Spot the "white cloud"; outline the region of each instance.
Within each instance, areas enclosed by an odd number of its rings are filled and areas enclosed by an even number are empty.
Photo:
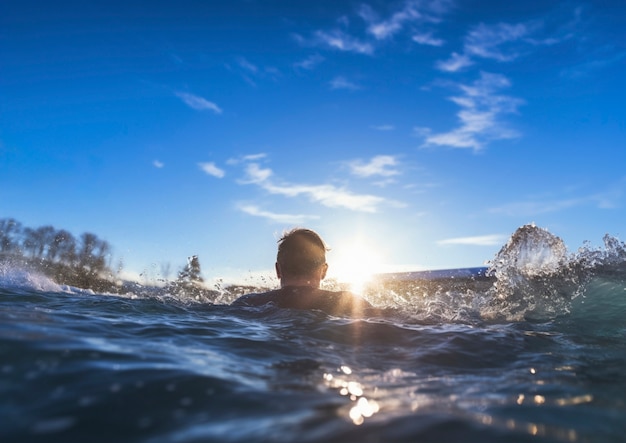
[[[193,109],[201,111],[206,110],[210,110],[218,114],[222,114],[222,109],[214,103],[207,100],[199,96],[187,93],[181,92],[177,92],[176,96],[180,98],[185,104]]]
[[[216,166],[213,162],[204,162],[202,163],[198,163],[198,166],[207,174],[213,176],[217,178],[223,178],[225,175],[225,171]]]
[[[314,54],[301,61],[294,64],[294,67],[309,70],[313,69],[325,60],[325,58],[318,54]]]
[[[416,6],[416,2],[406,2],[403,8],[399,11],[395,13],[387,20],[379,21],[377,16],[368,5],[363,5],[360,11],[360,15],[365,21],[369,23],[368,32],[373,35],[376,39],[380,40],[388,38],[401,31],[405,23],[419,19],[422,17]]]
[[[432,1],[428,2],[413,0],[404,1],[402,8],[395,12],[387,20],[380,20],[378,16],[369,5],[363,5],[358,12],[361,17],[368,25],[368,32],[378,40],[384,40],[392,37],[396,34],[402,32],[404,28],[411,24],[429,22],[436,22],[440,21],[440,16],[449,10],[449,1]]]
[[[271,66],[265,66],[261,68],[247,60],[246,58],[240,57],[236,60],[241,68],[248,73],[260,78],[268,78],[275,79],[280,76],[280,72],[278,68]]]
[[[259,66],[251,62],[247,59],[243,57],[237,57],[235,60],[236,65],[226,64],[227,69],[228,69],[240,76],[243,80],[252,86],[257,88],[257,80],[266,80],[268,79],[276,81],[280,78],[281,72],[276,67],[268,66]]]
[[[370,55],[373,53],[373,46],[369,43],[363,42],[356,38],[351,36],[340,30],[336,30],[332,31],[315,31],[313,43],[329,47],[340,51],[351,52]]]
[[[259,71],[258,67],[250,62],[246,59],[242,57],[241,57],[237,59],[237,61],[240,67],[254,74],[258,73]]]
[[[328,207],[335,208],[339,207],[355,211],[373,213],[377,212],[379,205],[383,203],[385,199],[377,196],[365,194],[356,194],[344,189],[331,185],[326,184],[320,185],[295,185],[291,184],[281,185],[274,185],[266,182],[262,188],[271,193],[282,195],[288,197],[297,197],[301,195],[308,197],[311,201],[316,202]]]
[[[336,90],[340,89],[351,90],[356,90],[360,89],[360,87],[354,83],[351,82],[341,76],[338,76],[333,79],[330,83],[330,85],[331,89]]]
[[[472,60],[465,54],[460,54],[453,52],[448,60],[440,61],[436,62],[436,68],[442,71],[449,72],[456,72],[473,64]]]
[[[426,33],[422,33],[416,34],[412,37],[412,40],[419,44],[438,47],[443,45],[445,42],[441,39],[433,37],[431,31]]]
[[[303,196],[313,202],[321,204],[324,206],[335,208],[343,208],[355,211],[373,213],[377,212],[381,204],[395,204],[397,207],[402,205],[398,202],[391,202],[382,197],[368,194],[357,194],[345,189],[328,184],[317,185],[295,184],[286,183],[276,184],[269,179],[273,176],[272,170],[268,168],[262,168],[258,165],[253,163],[246,166],[246,178],[238,182],[242,184],[255,184],[271,194],[294,198]]]
[[[314,219],[319,219],[319,216],[298,214],[284,214],[271,212],[262,210],[258,206],[249,204],[238,204],[238,209],[245,213],[253,216],[265,218],[273,222],[285,224],[304,224],[306,221]]]
[[[389,40],[409,29],[413,35],[413,39],[416,43],[435,46],[441,46],[443,41],[432,36],[432,32],[415,30],[418,25],[427,23],[431,25],[441,21],[441,16],[451,9],[452,0],[405,0],[400,7],[387,18],[382,19],[370,6],[365,4],[360,7],[358,14],[366,25],[366,36],[360,38],[348,32],[347,28],[352,24],[350,18],[343,16],[338,20],[339,28],[331,30],[316,30],[310,38],[306,38],[300,35],[293,36],[302,46],[320,46],[346,52],[351,52],[368,55],[373,55],[376,45]]]
[[[569,30],[567,35],[555,36],[537,36],[545,26],[543,21],[536,20],[531,22],[513,24],[503,23],[488,25],[482,23],[472,28],[464,38],[462,53],[453,52],[448,60],[437,62],[436,67],[441,70],[449,72],[455,72],[473,64],[478,58],[493,60],[500,62],[510,62],[517,59],[521,56],[529,53],[534,48],[541,46],[551,46],[571,38],[573,34]],[[556,30],[557,34],[564,32]],[[570,24],[567,29],[571,28]]]
[[[362,177],[380,176],[387,177],[394,176],[400,174],[398,170],[394,168],[398,163],[394,156],[386,155],[380,155],[372,158],[366,164],[359,160],[348,163],[352,174]]]
[[[258,153],[256,154],[251,154],[243,156],[243,160],[246,161],[255,161],[267,157],[267,154],[265,153]]]
[[[245,184],[260,184],[264,183],[271,177],[273,173],[271,169],[267,168],[263,169],[259,165],[255,163],[247,164],[246,171],[247,178],[240,183]]]
[[[245,155],[228,159],[226,163],[230,165],[234,165],[238,164],[242,162],[251,162],[260,160],[267,157],[267,153],[256,153],[258,154],[253,154]]]
[[[424,138],[428,136],[432,133],[432,129],[425,127],[421,127],[417,126],[413,128],[413,132],[416,136],[420,137],[424,137]]]
[[[423,128],[420,129],[425,136],[425,145],[448,146],[458,148],[469,148],[480,151],[488,142],[495,140],[516,138],[520,134],[508,128],[500,121],[503,114],[515,113],[523,101],[517,98],[496,94],[497,90],[501,89],[510,85],[508,79],[501,75],[482,72],[479,80],[470,85],[458,85],[464,95],[451,97],[450,100],[462,108],[457,114],[460,123],[458,127],[448,132],[432,134]]]
[[[509,237],[505,235],[495,234],[490,235],[462,237],[446,239],[437,241],[437,244],[442,245],[462,245],[485,246],[495,246],[504,244]]]
[[[517,49],[507,44],[518,41],[529,34],[532,30],[530,25],[526,24],[514,24],[500,23],[495,25],[489,26],[481,24],[472,29],[465,38],[464,48],[466,54],[478,57],[492,59],[503,62],[510,61],[518,57]]]
[[[164,163],[158,160],[154,160],[153,162],[153,166],[158,169],[160,169],[164,167]]]

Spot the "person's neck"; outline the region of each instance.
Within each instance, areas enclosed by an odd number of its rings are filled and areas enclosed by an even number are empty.
[[[314,289],[318,289],[320,285],[320,281],[313,278],[305,277],[299,277],[295,278],[285,278],[281,279],[281,288],[292,286],[290,287],[309,287]]]

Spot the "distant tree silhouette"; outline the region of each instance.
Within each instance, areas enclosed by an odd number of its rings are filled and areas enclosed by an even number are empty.
[[[76,247],[76,240],[71,233],[62,229],[55,232],[52,242],[48,248],[48,259],[52,261],[58,261],[66,264],[72,266],[75,264],[77,258]]]
[[[36,247],[36,258],[40,259],[44,257],[44,252],[47,253],[47,250],[54,240],[54,236],[56,231],[54,227],[49,225],[48,225],[35,229],[37,242]]]
[[[188,263],[179,274],[177,282],[184,284],[189,284],[196,285],[204,281],[201,275],[201,269],[199,259],[197,255],[193,255],[195,256],[188,257]]]
[[[197,255],[195,255],[187,258],[187,264],[179,273],[177,279],[166,286],[166,290],[171,293],[181,296],[189,297],[193,297],[200,300],[212,300],[215,295],[215,291],[211,291],[205,288],[203,284],[204,280],[201,275],[201,268],[199,259]]]
[[[111,274],[107,263],[107,259],[111,251],[109,243],[98,238],[95,234],[89,233],[82,234],[79,242],[72,234],[65,230],[57,230],[52,226],[48,225],[37,228],[25,227],[12,218],[0,219],[0,260],[8,261],[39,270],[50,276],[60,283],[95,289],[110,290],[113,283],[107,280],[107,274]]]
[[[7,263],[45,274],[53,279],[58,283],[98,291],[116,292],[141,290],[142,286],[131,282],[124,282],[119,279],[123,264],[121,260],[116,273],[110,270],[111,245],[88,231],[77,238],[66,230],[47,225],[37,228],[25,227],[13,218],[1,218],[0,223],[0,263]],[[204,287],[199,257],[195,255],[187,258],[187,265],[179,272],[176,280],[166,283],[164,288],[158,288],[164,294],[172,294],[186,298],[190,297],[201,302],[214,302],[221,292]],[[167,282],[170,271],[170,263],[161,264],[161,275]]]
[[[0,219],[0,253],[16,253],[18,252],[23,229],[21,223],[12,218],[5,219]]]
[[[34,259],[35,255],[39,241],[37,237],[37,233],[35,229],[27,227],[23,230],[22,249],[26,254],[30,254],[30,257]]]
[[[106,257],[110,251],[110,245],[105,241],[99,239],[95,234],[89,233],[85,233],[81,235],[81,245],[78,254],[78,266],[83,269],[91,273],[96,273],[104,271],[106,267]]]

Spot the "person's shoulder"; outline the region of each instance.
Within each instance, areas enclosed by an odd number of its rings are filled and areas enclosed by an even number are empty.
[[[268,303],[280,290],[274,290],[261,293],[252,293],[246,294],[240,297],[231,303],[232,306],[259,306]]]
[[[304,309],[311,309],[320,310],[332,315],[349,316],[360,316],[365,314],[373,306],[361,297],[349,291],[336,291],[307,287],[289,286],[278,289],[262,293],[253,293],[244,295],[232,303],[233,306],[246,306],[253,307],[266,305],[271,303],[279,308]]]
[[[320,293],[321,293],[330,297],[338,298],[342,299],[351,300],[361,300],[365,301],[361,296],[356,294],[351,291],[347,290],[343,290],[335,291],[331,290],[319,289]]]
[[[372,308],[372,305],[362,297],[350,291],[345,290],[339,291],[333,291],[320,289],[321,294],[331,303],[332,308],[330,309],[333,313],[355,315],[361,315],[368,309]]]

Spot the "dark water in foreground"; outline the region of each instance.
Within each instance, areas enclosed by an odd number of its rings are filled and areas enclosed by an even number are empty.
[[[512,240],[494,260],[492,271],[498,282],[400,280],[372,289],[365,295],[374,303],[394,311],[372,318],[335,318],[319,312],[240,308],[159,297],[120,297],[59,288],[28,275],[17,285],[9,272],[0,273],[0,407],[0,442],[352,442],[624,442],[626,431],[626,247],[608,238],[605,250],[585,250],[566,256],[541,229]]]

